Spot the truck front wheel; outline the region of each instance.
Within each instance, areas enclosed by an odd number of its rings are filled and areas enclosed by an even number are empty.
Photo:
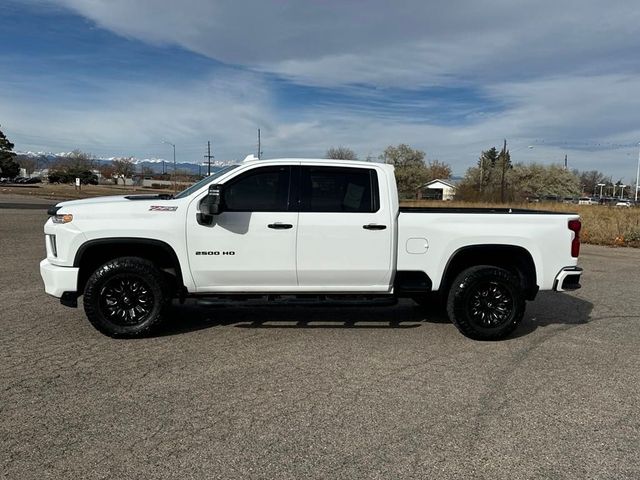
[[[449,292],[447,304],[447,311],[451,320],[464,335],[470,338],[480,340],[498,340],[504,338],[514,331],[523,318],[525,309],[525,297],[519,279],[507,270],[492,266],[484,265],[469,268],[460,273],[455,279]]]
[[[116,338],[133,338],[148,335],[162,323],[167,305],[170,299],[166,282],[161,272],[150,261],[137,257],[121,257],[109,261],[95,270],[88,279],[84,291],[83,305],[86,315],[94,327],[106,335]]]

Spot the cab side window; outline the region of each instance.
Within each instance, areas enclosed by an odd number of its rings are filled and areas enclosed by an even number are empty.
[[[289,203],[290,183],[290,166],[282,167],[265,167],[252,170],[231,181],[225,188],[224,195],[225,211],[238,212],[272,212],[287,211]]]
[[[379,208],[379,199],[377,173],[374,169],[331,167],[317,166],[319,167],[303,167],[301,178],[301,212],[352,212],[367,213],[376,212]]]

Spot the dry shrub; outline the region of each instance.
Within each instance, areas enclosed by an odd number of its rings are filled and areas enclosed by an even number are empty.
[[[478,208],[498,208],[503,207],[524,208],[557,212],[557,211],[580,214],[582,225],[581,239],[584,243],[613,246],[619,246],[640,247],[640,208],[636,207],[631,208],[610,206],[549,203],[507,204],[501,205],[482,202],[448,202],[426,201],[402,201],[402,206],[441,207]]]

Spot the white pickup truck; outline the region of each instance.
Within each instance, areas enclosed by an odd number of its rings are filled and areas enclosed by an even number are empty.
[[[84,294],[83,305],[88,319],[98,330],[112,337],[136,337],[148,334],[164,320],[166,308],[173,298],[202,297],[290,299],[314,297],[319,300],[412,298],[425,307],[445,303],[449,317],[463,334],[474,339],[495,340],[511,334],[523,317],[526,300],[533,300],[539,290],[565,291],[579,288],[582,269],[578,267],[580,221],[578,215],[513,209],[400,208],[392,165],[337,160],[279,159],[246,161],[223,169],[175,195],[141,195],[104,197],[62,202],[49,210],[50,217],[44,227],[47,257],[39,266],[47,293],[59,298],[63,305],[77,307],[77,298]]]

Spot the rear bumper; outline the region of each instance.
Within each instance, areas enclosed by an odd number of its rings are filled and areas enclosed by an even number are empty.
[[[44,283],[46,293],[55,297],[61,298],[65,292],[77,292],[77,285],[79,268],[71,267],[63,267],[51,264],[47,259],[40,261],[40,273]]]
[[[553,289],[555,291],[560,291],[558,292],[576,290],[581,288],[580,280],[583,269],[579,267],[564,267],[558,274],[555,279]]]

